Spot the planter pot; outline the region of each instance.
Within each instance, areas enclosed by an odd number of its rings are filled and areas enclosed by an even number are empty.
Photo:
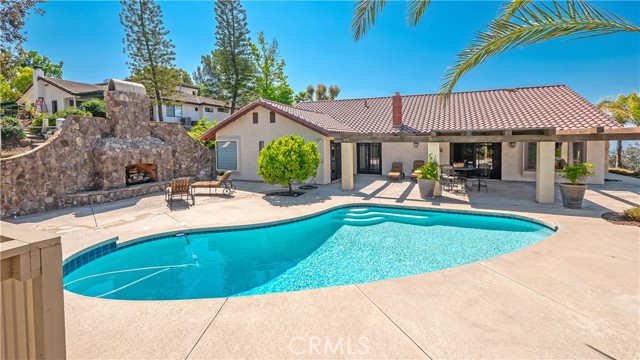
[[[434,180],[422,179],[417,179],[419,189],[421,198],[425,199],[429,197],[441,196],[440,183]]]
[[[577,209],[582,207],[582,203],[587,185],[560,184],[560,190],[564,207]]]

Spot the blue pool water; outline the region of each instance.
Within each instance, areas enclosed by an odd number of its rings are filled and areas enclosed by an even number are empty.
[[[153,300],[208,298],[272,293],[367,282],[413,275],[457,266],[501,255],[533,244],[551,235],[555,231],[537,223],[514,218],[384,207],[369,206],[340,208],[303,220],[265,227],[175,235],[118,248],[113,243],[95,251],[76,258],[87,263],[71,270],[65,264],[64,289],[80,294],[110,299]]]

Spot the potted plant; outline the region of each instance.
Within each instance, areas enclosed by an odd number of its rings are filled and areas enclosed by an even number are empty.
[[[433,159],[432,155],[429,155],[428,161],[419,169],[420,172],[417,178],[417,180],[421,198],[425,198],[429,197],[440,196],[440,185],[439,166]]]
[[[587,185],[582,183],[586,177],[593,176],[594,174],[590,169],[595,168],[595,165],[588,163],[582,163],[573,165],[565,166],[562,171],[561,176],[567,179],[571,184],[561,183],[560,186],[560,190],[564,207],[571,208],[581,208],[585,192]]]

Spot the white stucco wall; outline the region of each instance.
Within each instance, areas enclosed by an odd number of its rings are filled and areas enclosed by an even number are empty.
[[[166,105],[162,105],[164,120],[166,122],[180,122],[180,119],[186,117],[190,117],[192,121],[200,120],[204,116],[206,116],[208,121],[221,121],[227,118],[231,114],[228,112],[219,112],[217,106],[188,104],[184,103],[182,105],[182,117],[172,117],[166,115]],[[159,121],[156,113],[156,107],[154,107],[154,120]],[[215,111],[211,112],[206,112],[204,107],[211,108]]]
[[[507,142],[502,143],[502,180],[511,181],[529,181],[534,182],[536,178],[536,171],[524,171],[524,143],[518,141],[515,148],[511,148]],[[593,170],[596,174],[585,181],[589,184],[603,184],[606,171],[606,158],[607,154],[606,145],[607,141],[591,141],[587,143],[587,156],[586,161],[592,163],[597,167]],[[555,182],[566,182],[566,179],[562,178],[556,171]]]
[[[258,169],[257,161],[259,154],[259,142],[264,141],[265,146],[275,139],[293,134],[303,137],[305,140],[314,142],[318,145],[321,161],[315,181],[319,184],[325,184],[330,182],[330,163],[329,158],[330,154],[329,143],[330,139],[315,131],[277,114],[275,123],[270,123],[270,111],[262,107],[257,107],[220,130],[216,135],[216,141],[233,140],[238,140],[238,171],[233,173],[233,178],[243,180],[251,180],[262,181],[261,177],[257,175]],[[259,124],[253,124],[253,112],[258,112]]]

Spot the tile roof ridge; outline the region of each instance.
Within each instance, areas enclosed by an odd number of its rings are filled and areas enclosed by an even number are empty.
[[[452,95],[460,94],[475,93],[491,92],[498,91],[506,91],[521,90],[539,88],[562,87],[571,88],[565,84],[548,84],[546,85],[538,85],[504,88],[484,89],[478,90],[458,91],[452,92]],[[356,101],[360,100],[383,99],[392,98],[393,94],[388,96],[379,96],[356,98],[341,99],[327,100],[317,100],[313,101],[303,102],[300,104],[311,103],[326,103],[344,101]],[[438,93],[420,93],[416,94],[405,94],[407,95],[399,94],[403,97],[431,96],[440,95]]]
[[[267,99],[261,98],[259,98],[255,101],[261,101],[266,103],[277,104],[277,105],[286,107],[294,109],[298,111],[303,111],[324,115],[329,116],[328,114],[323,112],[312,110],[307,109],[299,108],[297,106],[285,104],[275,101]]]

